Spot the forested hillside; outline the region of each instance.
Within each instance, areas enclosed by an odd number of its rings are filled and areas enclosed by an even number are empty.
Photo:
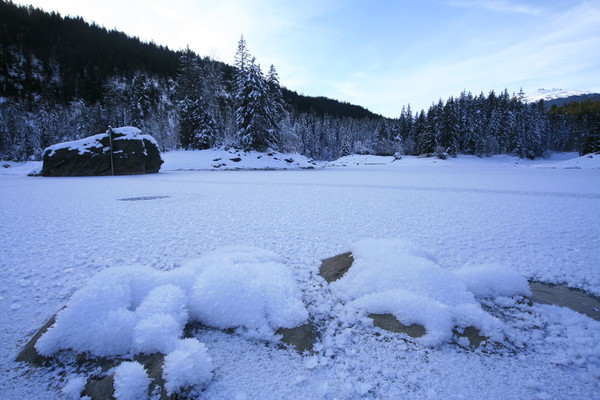
[[[57,142],[76,139],[105,131],[108,126],[133,125],[154,136],[163,150],[235,146],[240,148],[297,152],[316,159],[333,159],[349,153],[402,154],[478,154],[515,153],[522,157],[538,157],[546,150],[566,150],[599,151],[591,138],[598,134],[594,118],[574,116],[566,112],[547,112],[543,104],[526,104],[507,93],[474,96],[467,92],[431,106],[429,110],[413,113],[409,106],[398,105],[399,119],[386,119],[362,107],[322,97],[304,96],[281,86],[274,65],[264,71],[250,52],[243,37],[239,40],[235,66],[199,56],[189,49],[175,51],[88,23],[80,18],[71,18],[29,7],[20,7],[3,0],[0,4],[0,159],[40,159],[44,147]]]
[[[555,105],[550,110],[550,116],[552,120],[564,126],[569,126],[572,130],[574,136],[579,138],[578,144],[580,153],[584,154],[596,152],[600,152],[600,100],[593,100],[589,99],[582,102],[575,102],[558,107]]]

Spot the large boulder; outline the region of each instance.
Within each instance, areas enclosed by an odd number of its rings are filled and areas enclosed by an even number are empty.
[[[114,129],[110,128],[106,133],[91,136],[80,140],[56,144],[45,149],[43,157],[43,166],[41,176],[87,176],[110,175],[124,175],[154,173],[158,172],[163,162],[160,156],[157,143],[151,135],[142,135],[139,129],[132,127],[123,127]]]

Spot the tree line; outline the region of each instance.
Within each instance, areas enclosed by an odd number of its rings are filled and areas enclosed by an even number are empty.
[[[510,152],[529,159],[542,155],[545,150],[565,150],[598,151],[598,109],[587,106],[577,112],[555,107],[548,112],[543,103],[528,104],[508,92],[473,95],[468,91],[413,114],[410,106],[403,107],[398,118],[388,119],[357,106],[322,97],[303,96],[281,86],[276,69],[272,65],[265,73],[258,62],[251,54],[243,37],[239,40],[234,67],[199,55],[188,48],[177,52],[87,23],[79,18],[65,18],[30,7],[18,7],[10,2],[0,1],[0,158],[19,160],[40,158],[45,147],[54,143],[82,138],[106,130],[107,126],[133,125],[154,136],[163,150],[221,147],[236,147],[248,150],[297,152],[312,158],[326,160],[353,153],[390,155],[397,154],[454,156],[460,153],[480,156]]]

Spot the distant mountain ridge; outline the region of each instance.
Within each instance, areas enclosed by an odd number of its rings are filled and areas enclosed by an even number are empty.
[[[600,93],[595,93],[587,91],[572,90],[560,89],[556,88],[550,89],[542,89],[544,88],[529,92],[524,95],[523,100],[528,103],[534,103],[543,100],[546,106],[550,107],[554,105],[559,106],[575,102],[581,102],[587,100],[595,101],[600,100]]]
[[[536,102],[540,100],[548,101],[560,98],[565,98],[574,96],[578,96],[591,94],[591,92],[587,91],[570,90],[554,88],[548,89],[541,88],[530,92],[526,93],[524,97],[524,101],[531,103]]]

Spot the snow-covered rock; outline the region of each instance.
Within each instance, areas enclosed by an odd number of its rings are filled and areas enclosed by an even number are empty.
[[[170,353],[177,348],[185,325],[190,319],[216,328],[241,328],[240,332],[256,338],[271,339],[279,328],[291,328],[304,324],[308,317],[297,285],[282,258],[271,252],[251,247],[230,247],[207,253],[204,257],[190,261],[182,267],[168,272],[160,272],[148,267],[137,266],[106,269],[92,278],[85,287],[76,292],[65,309],[58,313],[55,324],[38,340],[36,347],[41,355],[50,356],[62,349],[71,349],[77,352],[88,352],[96,356],[115,356],[133,353]]]
[[[453,272],[441,267],[433,256],[403,240],[389,239],[364,239],[352,245],[353,266],[340,278],[330,284],[333,293],[346,303],[347,322],[352,323],[358,315],[371,314],[391,314],[405,325],[417,324],[425,327],[426,333],[420,340],[423,344],[436,345],[451,339],[453,328],[475,327],[485,335],[495,339],[502,339],[502,323],[497,319],[482,309],[476,298],[487,297],[529,295],[530,291],[526,279],[504,266],[468,266]]]
[[[43,157],[43,166],[41,172],[41,176],[81,176],[141,174],[158,172],[163,162],[159,152],[157,142],[150,135],[142,135],[140,130],[134,127],[122,127],[120,128],[110,129],[105,133],[92,136],[75,141],[56,144],[45,149]]]

